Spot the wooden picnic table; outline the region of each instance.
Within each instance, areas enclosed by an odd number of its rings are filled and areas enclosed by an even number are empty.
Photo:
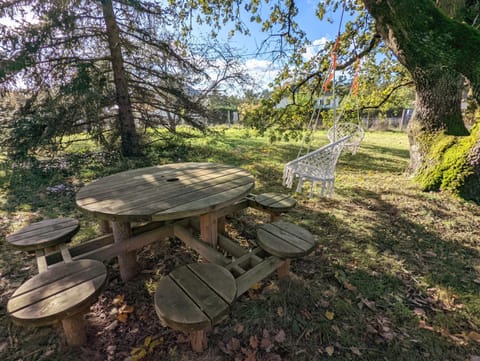
[[[121,242],[131,238],[131,222],[147,222],[176,220],[199,215],[201,239],[215,247],[218,237],[218,216],[216,211],[233,204],[250,193],[254,186],[254,179],[246,170],[236,167],[213,163],[177,163],[150,167],[125,171],[96,180],[80,189],[76,197],[76,203],[79,208],[101,220],[109,221],[113,232],[114,242]],[[118,257],[122,280],[128,280],[136,274],[136,252],[129,252]]]

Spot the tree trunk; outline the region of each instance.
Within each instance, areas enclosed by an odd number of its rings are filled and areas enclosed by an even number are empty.
[[[441,68],[424,70],[423,69],[412,72],[416,90],[415,110],[407,128],[410,146],[410,162],[408,170],[410,174],[414,174],[421,168],[430,149],[434,134],[439,133],[458,136],[467,136],[468,132],[463,121],[461,111],[461,101],[463,86],[463,77],[459,74],[452,74]]]
[[[408,127],[410,147],[410,158],[409,171],[421,180],[423,189],[447,189],[465,195],[471,199],[480,200],[478,181],[480,173],[479,164],[474,163],[480,158],[479,131],[474,127],[471,137],[463,121],[460,104],[464,77],[470,81],[476,100],[480,101],[480,64],[477,60],[480,49],[480,35],[479,31],[447,16],[430,0],[363,0],[366,7],[376,21],[376,27],[386,44],[410,73],[414,81],[416,90],[416,99],[415,110]]]
[[[123,155],[128,156],[136,156],[141,154],[138,136],[136,129],[131,103],[127,78],[124,66],[124,62],[122,54],[120,34],[119,28],[117,24],[111,0],[101,0],[104,19],[105,21],[109,47],[111,55],[111,61],[116,91],[116,97],[118,108],[118,118],[121,141],[121,150]]]

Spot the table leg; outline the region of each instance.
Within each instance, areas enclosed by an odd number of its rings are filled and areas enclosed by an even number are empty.
[[[217,229],[219,234],[225,235],[226,233],[226,217],[224,216],[220,216],[222,217],[218,217],[217,222]]]
[[[200,216],[200,237],[204,242],[208,243],[214,247],[218,246],[217,245],[218,235],[218,220],[216,212],[212,212]]]
[[[111,223],[107,220],[101,220],[99,224],[99,229],[101,234],[103,235],[111,233],[112,231],[110,224]]]
[[[118,256],[118,260],[121,277],[123,281],[128,281],[134,277],[138,272],[138,267],[136,259],[136,251],[130,251],[132,252],[127,252]],[[115,243],[124,241],[129,239],[132,234],[131,227],[129,222],[111,222],[114,240]]]

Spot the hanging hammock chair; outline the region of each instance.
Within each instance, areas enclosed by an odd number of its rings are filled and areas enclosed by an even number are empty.
[[[285,165],[283,175],[283,185],[289,188],[293,187],[294,178],[298,177],[298,183],[296,188],[296,192],[301,193],[304,181],[307,180],[311,182],[311,187],[309,197],[313,197],[319,185],[318,196],[329,196],[333,194],[334,186],[334,175],[336,164],[341,153],[350,136],[345,136],[337,141],[326,145],[303,156],[289,162]]]
[[[340,37],[340,26],[339,33],[331,53],[332,60],[328,72],[328,74],[322,88],[326,93],[331,82],[332,85],[332,96],[333,114],[334,126],[326,133],[331,143],[309,153],[309,147],[307,147],[306,154],[302,156],[301,154],[309,129],[310,133],[309,140],[313,137],[317,127],[321,111],[321,107],[314,108],[303,140],[296,158],[285,165],[283,175],[282,185],[292,189],[295,178],[298,178],[298,183],[296,188],[296,192],[301,192],[305,180],[311,181],[311,187],[309,195],[311,198],[317,191],[317,187],[320,186],[318,192],[319,196],[332,196],[334,189],[334,174],[336,165],[339,157],[343,149],[347,146],[351,148],[352,153],[356,152],[360,143],[364,136],[364,132],[362,128],[356,124],[350,123],[337,124],[343,113],[343,108],[338,118],[336,112],[337,101],[335,95],[335,72],[337,64],[336,53]],[[356,96],[358,89],[358,60],[357,62],[355,76],[350,89],[350,94],[353,92]],[[357,114],[359,119],[358,106],[357,102]]]

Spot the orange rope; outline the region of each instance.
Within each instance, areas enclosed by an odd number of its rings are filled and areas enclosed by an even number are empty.
[[[336,70],[337,64],[337,60],[336,51],[339,45],[340,37],[340,35],[338,35],[334,45],[331,52],[332,65],[331,70],[324,84],[324,91],[327,92],[330,84],[333,79],[335,70]]]
[[[357,58],[355,62],[355,71],[354,76],[351,87],[351,92],[352,92],[354,96],[356,96],[358,95],[359,87],[359,68],[360,62],[358,58]]]

